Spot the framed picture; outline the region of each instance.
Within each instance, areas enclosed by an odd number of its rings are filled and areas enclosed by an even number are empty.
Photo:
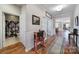
[[[4,12],[5,18],[5,36],[6,38],[13,37],[14,35],[16,38],[19,33],[19,16],[9,14],[5,13]]]
[[[32,15],[32,24],[35,25],[40,25],[40,17],[36,16],[37,15]]]
[[[79,26],[79,21],[78,16],[76,16],[75,21],[75,25],[78,26]]]

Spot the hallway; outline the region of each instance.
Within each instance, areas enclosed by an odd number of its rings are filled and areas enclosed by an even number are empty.
[[[75,53],[75,51],[79,48],[79,41],[77,42],[76,42],[79,38],[78,36],[79,34],[79,16],[78,12],[79,8],[79,5],[71,4],[72,5],[68,4],[21,4],[23,5],[17,4],[3,4],[1,5],[0,6],[0,20],[1,18],[0,23],[0,47],[1,53],[20,53],[24,52],[22,53],[35,54],[56,54]],[[73,35],[72,40],[70,39],[69,36],[70,34]],[[77,38],[78,39],[74,38],[74,33],[76,32],[78,34],[75,34]],[[65,36],[64,31],[67,31],[69,33],[66,33],[66,37]],[[73,45],[76,43],[77,46],[73,48]],[[69,39],[71,40],[72,44],[69,44]],[[66,40],[63,38],[65,37],[66,39],[67,37],[67,43]],[[57,32],[59,32],[61,33],[58,34],[57,36]],[[36,52],[34,49],[34,48],[37,50]],[[4,51],[8,51],[9,52],[4,52]],[[74,39],[74,43],[72,41]],[[64,32],[61,32],[59,31],[63,31]],[[76,31],[73,30],[76,29]],[[72,51],[73,49],[74,51],[74,52]],[[10,48],[10,52],[9,50]],[[6,47],[7,46],[9,47]],[[27,51],[29,52],[26,52]]]
[[[79,59],[79,0],[78,1],[76,0],[21,0],[23,1],[19,0],[1,0],[0,3],[0,58],[3,59]]]

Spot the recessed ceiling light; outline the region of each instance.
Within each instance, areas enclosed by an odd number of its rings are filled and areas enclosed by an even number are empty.
[[[55,7],[52,9],[55,11],[62,11],[63,8],[67,7],[67,5],[59,5]]]

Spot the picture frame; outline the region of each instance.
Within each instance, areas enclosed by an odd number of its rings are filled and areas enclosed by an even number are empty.
[[[78,26],[79,26],[79,20],[77,15],[75,18],[75,25]]]
[[[14,15],[10,14],[4,13],[5,17],[5,37],[7,38],[16,36],[14,37],[17,37],[19,33],[19,16]]]
[[[32,24],[35,25],[40,25],[40,17],[36,16],[37,15],[32,15]]]

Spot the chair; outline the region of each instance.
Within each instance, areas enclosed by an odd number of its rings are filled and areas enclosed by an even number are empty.
[[[34,32],[34,48],[36,52],[37,49],[39,44],[40,44],[44,47],[45,47],[44,36],[44,31],[40,31],[38,32]]]

